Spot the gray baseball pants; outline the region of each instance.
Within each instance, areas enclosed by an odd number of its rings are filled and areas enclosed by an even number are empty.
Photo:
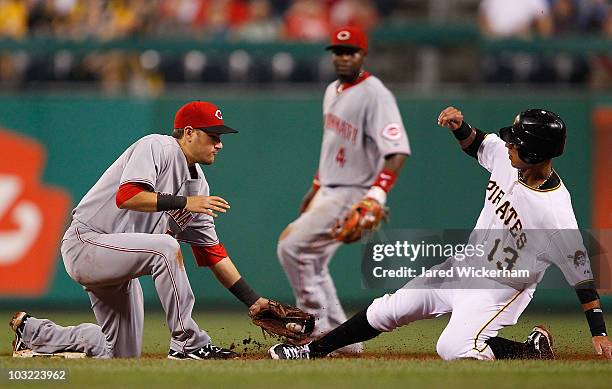
[[[70,351],[85,352],[88,356],[100,358],[137,357],[141,355],[144,317],[143,293],[137,277],[151,275],[161,302],[171,334],[170,347],[176,351],[190,352],[210,343],[210,337],[200,329],[191,316],[195,299],[188,280],[178,242],[171,236],[163,234],[122,233],[118,234],[100,234],[75,221],[71,225],[62,242],[61,250],[65,267],[70,277],[83,286],[88,293],[98,325],[89,323],[66,327],[59,326],[49,320],[32,318],[28,319],[24,331],[24,344],[34,351],[44,353]]]
[[[288,226],[279,239],[277,250],[278,257],[292,287],[296,300],[296,305],[304,311],[314,314],[317,320],[314,334],[325,334],[347,320],[346,315],[338,298],[335,286],[329,271],[329,262],[341,243],[333,239],[330,234],[331,229],[337,220],[343,219],[350,208],[364,196],[367,189],[351,187],[321,187],[311,202],[307,210]]]

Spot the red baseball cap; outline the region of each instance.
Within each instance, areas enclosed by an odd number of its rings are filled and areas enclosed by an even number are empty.
[[[223,118],[221,111],[217,106],[209,102],[193,101],[184,105],[176,112],[174,120],[174,129],[181,129],[190,126],[195,129],[199,129],[208,132],[216,134],[237,133],[238,131],[224,125]]]
[[[346,47],[360,49],[367,53],[368,49],[368,43],[366,34],[361,28],[354,26],[345,26],[337,29],[332,33],[330,45],[326,47],[326,50],[330,50],[336,47]]]

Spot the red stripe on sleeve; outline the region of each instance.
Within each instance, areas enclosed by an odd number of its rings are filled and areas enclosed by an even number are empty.
[[[207,247],[191,245],[193,253],[195,257],[198,266],[202,267],[207,266],[213,266],[228,256],[228,255],[224,247],[220,242],[216,245]]]
[[[139,193],[148,189],[147,185],[136,183],[127,182],[129,183],[122,184],[119,188],[116,195],[116,204],[118,208],[126,201],[130,199]]]

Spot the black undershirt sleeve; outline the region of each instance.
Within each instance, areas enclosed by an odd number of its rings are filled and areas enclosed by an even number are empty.
[[[579,300],[581,304],[585,304],[599,299],[600,298],[593,281],[588,281],[579,284],[575,287],[575,291]]]
[[[478,159],[477,153],[479,149],[487,134],[480,130],[476,128],[474,128],[476,135],[474,140],[468,147],[463,149],[464,152],[469,155],[476,159]]]

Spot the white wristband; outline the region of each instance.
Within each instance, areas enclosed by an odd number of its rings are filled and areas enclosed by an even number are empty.
[[[375,200],[380,204],[384,206],[386,202],[387,197],[387,193],[381,187],[377,186],[372,186],[368,191],[365,196],[365,197],[370,198]]]

